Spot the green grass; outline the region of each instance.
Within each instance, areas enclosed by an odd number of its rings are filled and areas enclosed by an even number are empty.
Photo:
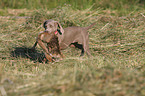
[[[117,11],[117,13],[121,15],[121,16],[124,15],[129,14],[130,10],[131,11],[137,10],[136,11],[143,7],[145,8],[145,4],[144,0],[10,0],[12,1],[6,0],[1,0],[0,5],[1,5],[0,8],[5,9],[9,8],[20,9],[25,9],[23,8],[30,9],[38,9],[42,8],[43,9],[47,9],[52,10],[50,9],[56,8],[62,6],[60,7],[67,5],[71,6],[73,9],[77,9],[82,10],[90,8],[92,6],[94,7],[91,9],[97,10],[98,8],[105,9],[109,9]],[[0,13],[1,15],[1,11]]]
[[[32,17],[27,19],[23,18],[9,18],[1,17],[0,20],[0,74],[0,95],[9,96],[144,96],[145,94],[145,55],[145,16],[145,9],[138,10],[132,11],[130,13],[123,16],[120,16],[117,11],[109,9],[103,9],[99,8],[95,10],[90,9],[80,10],[74,9],[68,6],[59,7],[50,11],[44,9],[36,10],[14,11],[14,13],[10,13],[9,8],[6,14],[14,14],[14,16],[20,16],[20,14],[25,14],[25,16]],[[47,19],[53,19],[59,21],[64,28],[70,26],[87,26],[94,22],[98,22],[95,26],[89,30],[90,48],[91,53],[93,56],[92,58],[88,58],[87,56],[80,58],[80,50],[72,48],[69,48],[61,52],[66,56],[62,61],[58,62],[44,64],[41,62],[44,56],[42,49],[38,46],[36,52],[31,52],[30,49],[33,45],[35,41],[35,38],[40,31],[44,30],[42,23]]]

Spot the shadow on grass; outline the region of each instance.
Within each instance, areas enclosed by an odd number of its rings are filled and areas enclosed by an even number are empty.
[[[42,61],[44,58],[45,57],[43,53],[41,53],[36,50],[31,50],[31,48],[23,47],[17,47],[12,51],[11,52],[11,57],[19,58],[18,57],[24,58],[28,58],[33,61],[36,62],[42,62]]]

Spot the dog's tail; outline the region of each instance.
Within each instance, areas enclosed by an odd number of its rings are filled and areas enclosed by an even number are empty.
[[[86,29],[87,30],[93,27],[96,23],[97,22],[94,23],[87,27],[85,27]]]

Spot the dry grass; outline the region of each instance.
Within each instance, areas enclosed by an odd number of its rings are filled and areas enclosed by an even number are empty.
[[[57,9],[55,9],[49,13],[45,10],[36,10],[29,15],[32,18],[28,18],[25,20],[21,18],[18,19],[14,18],[1,18],[0,21],[1,22],[0,27],[0,57],[0,95],[6,96],[21,96],[25,95],[32,96],[144,96],[145,94],[145,57],[145,18],[145,10],[137,11],[131,13],[126,16],[119,17],[115,11],[98,9],[98,10],[91,11],[88,9],[82,11],[74,10],[69,7],[65,7]],[[69,48],[63,51],[62,51],[66,57],[65,59],[59,62],[44,64],[41,61],[44,56],[43,52],[39,46],[35,52],[31,52],[30,49],[34,43],[36,35],[39,31],[44,30],[42,27],[42,22],[47,19],[52,19],[57,20],[61,23],[63,27],[71,26],[75,25],[80,26],[87,26],[94,22],[97,22],[96,26],[89,30],[90,36],[90,49],[93,56],[92,58],[82,57],[84,58],[79,58],[80,51],[73,48]],[[16,14],[19,16],[19,13]]]

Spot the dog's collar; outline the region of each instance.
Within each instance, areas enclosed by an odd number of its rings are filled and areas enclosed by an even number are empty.
[[[55,31],[55,34],[59,33],[57,32],[59,31]]]

